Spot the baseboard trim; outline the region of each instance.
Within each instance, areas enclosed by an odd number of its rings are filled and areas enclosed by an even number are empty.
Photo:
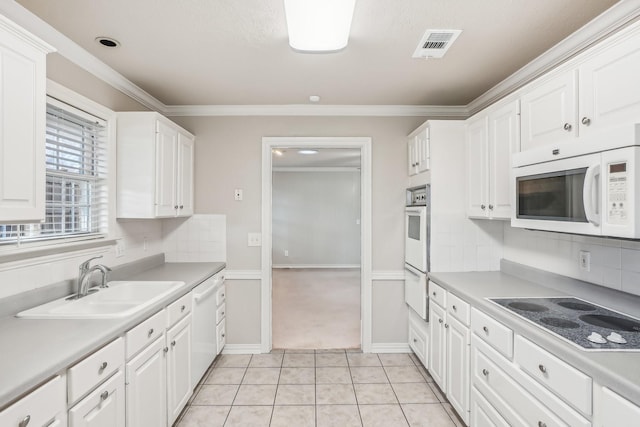
[[[284,264],[274,264],[271,268],[288,269],[359,269],[361,265],[355,264],[309,264],[298,264],[294,265]]]
[[[226,344],[223,350],[222,349],[222,354],[258,354],[262,353],[260,344]]]
[[[411,353],[412,351],[408,343],[371,343],[371,353]]]

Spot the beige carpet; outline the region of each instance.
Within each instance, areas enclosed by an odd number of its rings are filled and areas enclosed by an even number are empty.
[[[309,349],[360,348],[360,269],[272,269],[272,344],[274,349]]]

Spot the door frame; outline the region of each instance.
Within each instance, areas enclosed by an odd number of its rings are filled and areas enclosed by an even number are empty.
[[[371,351],[372,335],[372,226],[371,221],[372,201],[371,186],[372,182],[371,167],[371,137],[262,137],[262,232],[261,273],[261,352],[268,353],[272,348],[272,150],[279,147],[294,148],[346,148],[359,149],[361,156],[361,208],[361,267],[360,282],[361,288],[361,347],[363,352],[367,353]]]

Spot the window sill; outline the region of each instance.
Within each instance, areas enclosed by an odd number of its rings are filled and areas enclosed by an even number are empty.
[[[94,253],[97,249],[115,245],[117,241],[112,238],[99,237],[90,239],[84,238],[68,239],[59,241],[39,242],[26,243],[19,247],[0,247],[0,271],[18,267],[43,263],[69,258],[71,257],[69,253],[74,252],[73,257],[78,256],[78,252],[87,252]],[[102,251],[97,252],[106,252],[106,250]]]

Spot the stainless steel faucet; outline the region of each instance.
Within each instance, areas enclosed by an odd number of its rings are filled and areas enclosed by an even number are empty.
[[[100,264],[95,265],[92,267],[90,267],[90,262],[96,259],[102,258],[103,255],[91,258],[80,264],[79,269],[78,281],[77,285],[78,287],[78,291],[74,298],[82,298],[88,294],[88,288],[90,275],[95,271],[100,271],[102,274],[102,278],[101,287],[106,287],[107,276],[109,271],[111,271],[110,268]]]

